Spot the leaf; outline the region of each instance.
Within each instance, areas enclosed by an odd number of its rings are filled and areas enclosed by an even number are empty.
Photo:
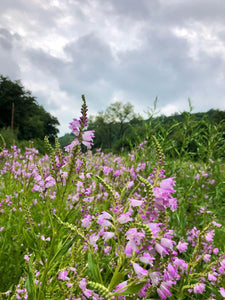
[[[101,275],[99,268],[99,266],[98,266],[94,257],[92,254],[92,253],[89,252],[88,255],[88,268],[90,271],[92,275],[94,280],[95,280],[95,282],[103,284],[101,283],[103,283]]]
[[[64,255],[67,253],[67,252],[72,246],[74,242],[77,237],[75,236],[72,240],[66,241],[57,252],[52,259],[50,263],[50,266],[53,266],[53,262],[57,261],[58,260]]]
[[[25,282],[25,286],[28,294],[28,299],[31,300],[35,300],[36,298],[36,294],[34,278],[34,274],[32,269],[30,265],[32,262],[30,258],[30,261],[28,265],[27,277]]]
[[[118,294],[119,295],[131,295],[136,294],[143,288],[146,283],[144,282],[145,283],[141,283],[134,285],[130,286],[124,291]]]
[[[116,272],[118,273],[114,273],[110,283],[110,290],[111,290],[115,287],[120,283],[124,281],[124,278],[127,272]]]

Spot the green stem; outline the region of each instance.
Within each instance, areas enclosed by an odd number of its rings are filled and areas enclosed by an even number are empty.
[[[53,228],[53,235],[52,239],[51,244],[49,255],[46,263],[45,269],[40,282],[41,282],[40,288],[38,293],[38,297],[37,300],[41,300],[43,299],[42,294],[44,291],[44,290],[46,283],[46,279],[48,272],[50,268],[50,260],[54,247],[55,240],[57,235],[57,233]]]

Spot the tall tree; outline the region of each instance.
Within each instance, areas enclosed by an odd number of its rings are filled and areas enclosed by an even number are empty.
[[[27,140],[35,138],[39,138],[43,139],[45,135],[50,139],[57,135],[59,131],[56,126],[58,126],[59,122],[56,117],[52,116],[50,113],[46,112],[44,108],[38,104],[36,98],[32,96],[30,91],[26,91],[22,85],[20,81],[12,81],[7,77],[0,75],[0,128],[10,128],[18,131],[18,140]]]

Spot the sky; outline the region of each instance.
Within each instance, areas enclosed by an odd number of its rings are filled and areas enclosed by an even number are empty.
[[[135,112],[145,117],[152,108],[155,98],[158,97],[157,110],[159,114],[169,115],[189,109],[188,98],[190,99],[195,112],[204,112],[212,108],[225,110],[225,21],[224,16],[225,0],[47,0],[0,0],[0,74],[8,77],[12,80],[20,80],[25,89],[30,91],[37,99],[38,103],[59,120],[60,136],[70,131],[67,124],[80,116],[81,94],[85,95],[89,111],[89,116],[105,110],[112,102],[119,101],[125,103],[130,102],[134,107]]]

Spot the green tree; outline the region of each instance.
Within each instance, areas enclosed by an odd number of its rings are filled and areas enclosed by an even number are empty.
[[[28,140],[38,138],[43,139],[46,135],[51,142],[59,131],[56,126],[58,126],[59,122],[56,117],[52,116],[50,113],[46,112],[44,108],[38,104],[36,98],[32,96],[30,91],[26,91],[22,85],[20,81],[12,81],[7,77],[0,75],[0,128],[11,128],[12,131],[17,131],[19,140]]]

